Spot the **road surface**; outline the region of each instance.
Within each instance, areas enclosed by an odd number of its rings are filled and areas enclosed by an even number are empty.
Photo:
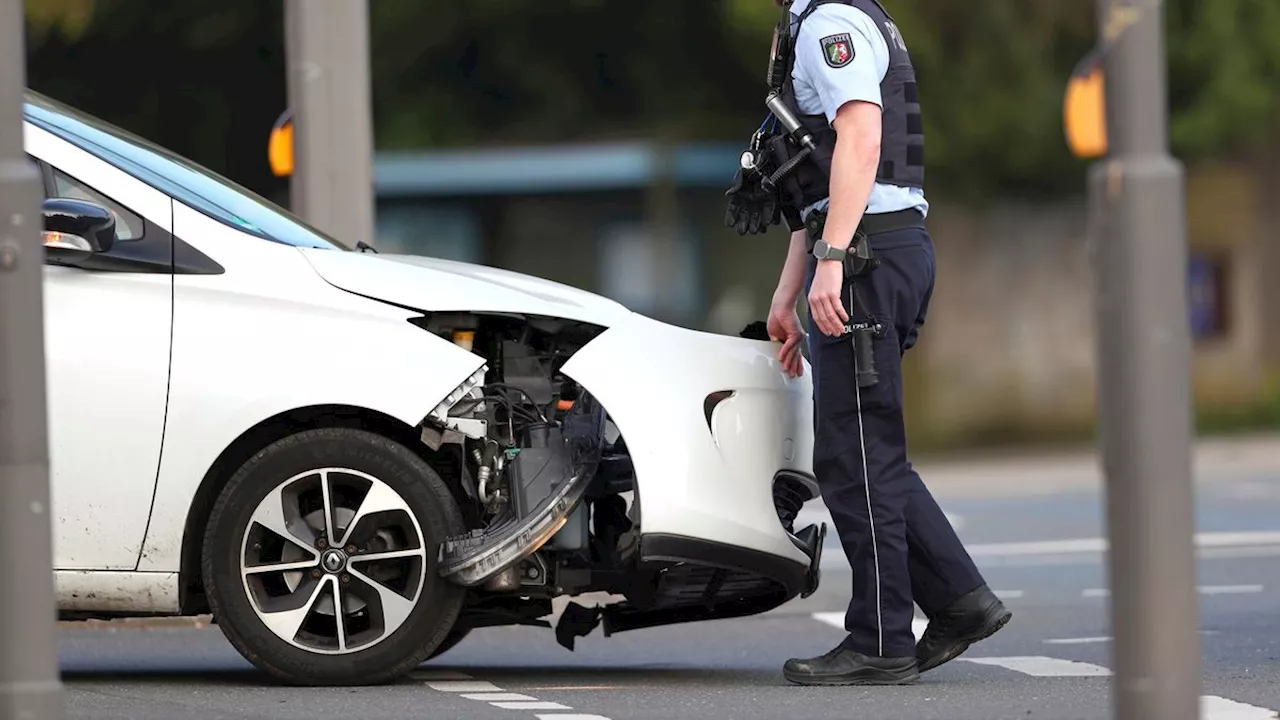
[[[1110,640],[1102,498],[1095,467],[1087,456],[921,467],[990,581],[1015,614],[1002,633],[972,648],[962,659],[925,674],[916,686],[893,688],[812,688],[787,685],[779,671],[787,657],[819,654],[838,642],[850,572],[835,542],[828,543],[821,591],[762,616],[579,639],[575,653],[557,646],[549,629],[497,628],[478,631],[395,687],[345,689],[293,689],[265,684],[212,627],[65,626],[61,650],[67,718],[132,720],[284,718],[430,718],[609,720],[652,718],[841,718],[988,720],[1004,718],[1110,719]],[[1200,624],[1204,655],[1203,719],[1227,720],[1275,718],[1280,705],[1280,488],[1279,441],[1209,447],[1197,464]],[[811,520],[825,517],[819,502],[804,513]]]

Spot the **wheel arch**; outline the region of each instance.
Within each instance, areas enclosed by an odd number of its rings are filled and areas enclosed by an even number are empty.
[[[310,430],[332,428],[348,428],[365,430],[398,442],[421,457],[441,474],[456,498],[460,497],[461,490],[447,456],[433,451],[420,441],[419,431],[400,420],[378,410],[346,405],[329,404],[301,407],[279,413],[260,422],[246,430],[222,451],[206,472],[192,498],[184,524],[179,563],[179,601],[182,615],[205,614],[209,609],[201,577],[201,556],[205,529],[217,497],[238,469],[255,454],[274,443],[291,435]]]

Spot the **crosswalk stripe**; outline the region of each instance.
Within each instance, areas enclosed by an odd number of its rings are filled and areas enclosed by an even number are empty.
[[[425,683],[428,687],[434,690],[445,692],[470,693],[491,692],[499,692],[503,690],[489,682],[482,681],[445,680],[447,681],[435,681]]]
[[[573,708],[559,703],[534,700],[536,701],[491,702],[491,704],[499,708],[514,710],[569,710]]]
[[[1230,700],[1216,696],[1201,696],[1201,717],[1205,720],[1275,720],[1280,715],[1275,711]]]
[[[976,664],[996,666],[1037,677],[1095,677],[1110,676],[1111,670],[1095,664],[1042,656],[1012,656],[1004,657],[958,658],[963,661]]]

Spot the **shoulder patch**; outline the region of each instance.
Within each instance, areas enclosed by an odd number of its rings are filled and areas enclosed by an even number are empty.
[[[825,62],[832,68],[840,68],[846,66],[854,59],[855,53],[850,34],[845,33],[823,37],[820,41]]]

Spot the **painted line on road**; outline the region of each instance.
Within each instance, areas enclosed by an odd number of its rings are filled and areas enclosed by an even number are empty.
[[[1263,591],[1263,585],[1225,585],[1221,586],[1207,586],[1199,588],[1199,592],[1209,595],[1230,594],[1246,594],[1259,593]]]
[[[1201,717],[1205,720],[1275,720],[1280,714],[1275,711],[1234,701],[1217,696],[1201,696]]]
[[[1262,592],[1265,588],[1261,585],[1215,585],[1213,586],[1201,586],[1197,588],[1198,593],[1205,595],[1254,594]],[[1110,593],[1109,589],[1094,588],[1082,590],[1082,597],[1093,598],[1108,597]]]
[[[526,710],[569,710],[573,708],[559,703],[533,700],[535,701],[493,702],[491,704],[501,709]]]
[[[1039,677],[1093,677],[1110,676],[1111,670],[1094,664],[1041,656],[1012,656],[1007,657],[957,658],[970,663],[1001,667],[1028,675]]]
[[[1112,642],[1114,638],[1110,636],[1098,636],[1094,637],[1065,638],[1047,639],[1041,641],[1046,644],[1070,645],[1083,644],[1091,644]],[[1197,632],[1202,636],[1216,635],[1219,631],[1205,630],[1201,630]]]
[[[956,660],[979,665],[999,667],[1035,677],[1108,677],[1112,675],[1111,669],[1095,664],[1043,656],[1011,656],[1006,657],[958,658]],[[1280,720],[1280,713],[1267,709],[1241,703],[1217,696],[1201,696],[1201,719],[1206,720]],[[1066,645],[1110,642],[1113,638],[1105,636],[1057,639],[1044,640],[1045,643]],[[811,615],[815,620],[840,628],[844,627],[844,612],[822,612]],[[608,720],[595,716],[539,715],[538,720]],[[927,619],[915,618],[912,624],[917,640],[927,624]],[[1199,631],[1202,635],[1213,631]]]
[[[1083,538],[1077,539],[1004,543],[975,544],[967,547],[971,556],[1000,556],[1098,553],[1107,551],[1110,543],[1104,538]],[[1261,532],[1207,532],[1194,534],[1195,545],[1200,548],[1223,548],[1280,545],[1280,532],[1265,531]]]
[[[1077,538],[1057,540],[971,544],[966,549],[975,560],[1012,565],[1030,565],[1034,566],[1089,563],[1094,562],[1110,548],[1106,538]],[[1225,559],[1272,556],[1280,555],[1280,531],[1262,531],[1258,532],[1208,532],[1195,534],[1195,546],[1198,559]],[[822,554],[822,567],[842,570],[848,567],[843,549],[837,544],[827,543]]]
[[[533,696],[506,691],[491,683],[457,671],[427,669],[410,672],[410,677],[424,682],[427,687],[441,692],[456,693],[458,697],[485,702],[496,708],[514,710],[560,711],[574,709],[561,703],[540,700]],[[604,716],[592,714],[566,714],[558,712],[554,714],[536,714],[536,718],[543,720],[554,718],[558,720],[611,720]]]
[[[1059,644],[1064,645],[1087,644],[1111,642],[1113,638],[1106,636],[1101,636],[1097,637],[1068,638],[1054,639],[1047,639],[1042,642],[1048,644]]]
[[[471,680],[469,681],[455,680],[444,681],[428,682],[425,684],[431,689],[443,692],[471,693],[488,692],[498,692],[502,689],[488,682]]]
[[[470,693],[462,694],[461,697],[474,700],[510,702],[515,701],[536,701],[537,698],[519,693],[501,692],[490,692],[488,693]]]
[[[813,619],[823,623],[840,629],[844,629],[845,623],[845,612],[820,612],[812,614]],[[921,638],[928,623],[928,619],[916,617],[912,621],[912,631],[917,641]]]

